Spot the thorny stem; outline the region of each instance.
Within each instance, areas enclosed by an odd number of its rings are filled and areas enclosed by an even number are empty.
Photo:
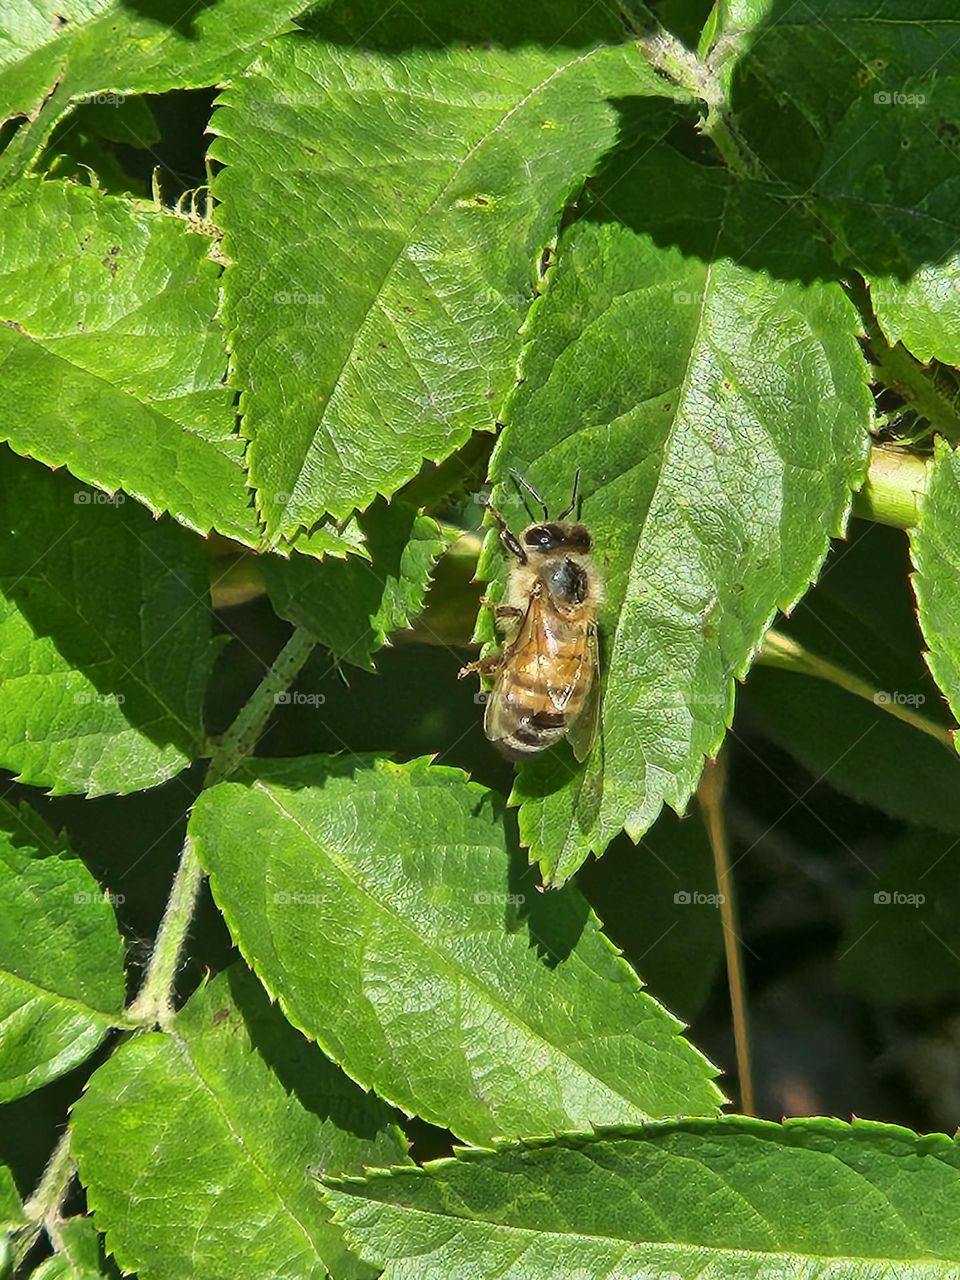
[[[146,1025],[168,1025],[174,1014],[173,995],[176,972],[204,876],[190,838],[184,845],[179,866],[141,990],[128,1011],[132,1018]],[[275,706],[278,696],[287,689],[305,664],[317,642],[299,627],[291,637],[214,751],[204,783],[205,789],[229,777],[252,751]]]

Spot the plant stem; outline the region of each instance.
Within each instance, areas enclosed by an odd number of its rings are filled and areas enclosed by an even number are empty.
[[[173,995],[177,969],[204,876],[190,838],[184,844],[179,865],[142,988],[129,1008],[130,1017],[147,1026],[168,1026],[174,1015]],[[222,738],[213,754],[204,783],[204,790],[229,777],[252,751],[274,709],[278,698],[292,683],[314,649],[316,642],[304,630],[297,628],[252,695]]]
[[[815,655],[791,638],[772,628],[766,635],[758,659],[759,663],[826,680],[854,695],[872,703],[882,710],[937,740],[955,755],[953,735],[949,729],[926,718],[910,707],[897,702],[887,691],[878,689],[867,681],[832,662]]]
[[[878,327],[868,325],[874,370],[877,379],[900,394],[921,417],[927,419],[934,431],[956,444],[960,439],[960,414],[954,401],[939,388],[932,372],[918,361],[899,343],[892,347],[886,344]]]
[[[25,1213],[33,1220],[42,1221],[52,1212],[56,1212],[62,1203],[65,1189],[65,1173],[72,1168],[72,1157],[70,1149],[70,1130],[65,1128],[47,1164],[37,1189],[24,1206]]]
[[[708,761],[698,787],[697,798],[704,818],[713,855],[724,939],[724,946],[734,1034],[740,1092],[740,1109],[744,1115],[756,1114],[751,1059],[746,988],[742,956],[742,947],[737,926],[736,893],[730,862],[723,809],[726,778],[726,768],[722,756],[715,761]]]
[[[884,524],[903,529],[914,527],[919,520],[919,500],[926,491],[928,459],[899,449],[877,446],[872,450],[868,472],[864,485],[854,498],[853,514]]]
[[[295,680],[316,646],[316,640],[305,630],[297,627],[264,676],[260,684],[242,708],[230,727],[222,737],[213,755],[204,786],[209,787],[231,775],[247,756],[251,754],[280,697]]]
[[[24,1205],[24,1212],[31,1223],[16,1232],[15,1255],[18,1266],[32,1248],[44,1228],[53,1242],[59,1222],[59,1212],[67,1193],[75,1171],[75,1165],[70,1148],[71,1136],[69,1128],[65,1128],[46,1166],[37,1188]]]
[[[938,383],[937,364],[924,365],[899,342],[890,345],[877,318],[868,286],[862,278],[856,277],[848,281],[848,293],[860,312],[869,346],[870,358],[875,380],[896,391],[917,414],[928,422],[932,430],[954,443],[960,442],[960,420],[955,389],[948,393]]]

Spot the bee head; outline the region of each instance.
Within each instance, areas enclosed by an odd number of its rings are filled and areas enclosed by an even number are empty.
[[[589,553],[591,546],[591,539],[588,531],[583,524],[545,523],[528,527],[522,535],[524,544],[527,548],[540,552],[551,552],[562,550],[582,554]]]

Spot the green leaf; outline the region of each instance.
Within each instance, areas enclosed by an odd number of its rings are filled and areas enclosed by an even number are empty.
[[[952,365],[960,364],[960,257],[954,255],[942,263],[923,266],[904,282],[892,276],[871,287],[870,298],[878,321],[891,345],[901,342],[923,363],[936,359]]]
[[[0,1165],[0,1231],[7,1231],[12,1230],[22,1225],[27,1221],[16,1184],[11,1171],[7,1165]]]
[[[300,554],[287,561],[278,556],[263,557],[261,565],[269,596],[277,614],[304,628],[336,658],[372,670],[372,653],[386,643],[391,632],[408,627],[421,610],[436,559],[455,538],[458,530],[443,532],[437,522],[402,501],[387,504],[381,500],[359,517],[358,523],[370,561],[351,556],[346,561],[318,563]]]
[[[956,8],[947,0],[936,0],[920,9],[891,2],[812,0],[790,6],[774,0],[730,0],[717,8],[708,60],[727,92],[719,113],[730,121],[738,143],[765,177],[780,184],[784,198],[800,201],[813,211],[837,262],[871,280],[877,317],[891,342],[901,341],[924,361],[934,356],[956,362],[957,263],[960,121],[960,54]]]
[[[604,1280],[781,1280],[786,1277],[808,1280],[954,1280],[960,1268],[960,1154],[956,1141],[943,1134],[918,1135],[891,1125],[804,1118],[781,1125],[739,1117],[718,1120],[652,1125],[645,1129],[536,1140],[490,1152],[459,1151],[455,1159],[326,1187],[325,1196],[360,1255],[384,1269],[383,1279],[454,1280],[473,1272],[480,1258],[484,1280],[538,1280],[550,1274]]]
[[[32,810],[0,801],[0,1026],[0,1103],[22,1096],[79,1065],[95,1050],[110,1027],[122,1024],[124,994],[123,949],[111,904],[81,861],[72,856],[64,839],[55,835]]]
[[[800,674],[758,666],[751,674],[740,704],[766,735],[801,763],[816,783],[823,783],[890,816],[948,832],[960,833],[960,764],[940,742],[836,685]]]
[[[237,944],[288,1015],[365,1087],[470,1141],[639,1117],[712,1113],[720,1099],[709,1063],[678,1034],[680,1024],[641,991],[638,978],[607,941],[583,898],[573,890],[543,895],[506,829],[499,798],[453,769],[372,759],[318,758],[258,763],[252,781],[223,783],[202,794],[191,816],[190,833]]]
[[[253,547],[261,535],[243,469],[244,442],[237,434],[231,393],[224,383],[227,356],[216,322],[220,269],[208,256],[209,240],[186,232],[184,221],[67,183],[24,180],[0,199],[0,439],[52,466],[67,465],[80,479],[113,493],[121,488],[156,512],[170,511],[179,521],[204,534],[213,529]]]
[[[186,8],[181,0],[153,0],[149,3],[129,4],[122,0],[86,0],[82,6],[65,6],[60,0],[37,0],[18,9],[14,23],[6,23],[0,48],[0,121],[16,116],[29,117],[0,163],[0,177],[16,175],[33,160],[51,130],[75,102],[122,101],[128,95],[221,84],[248,62],[254,47],[265,37],[290,27],[289,18],[303,7],[299,4],[252,7],[244,0],[220,0],[215,4]]]
[[[600,854],[622,826],[635,841],[652,825],[664,803],[682,811],[708,758],[716,754],[733,711],[734,678],[743,678],[776,611],[794,605],[818,571],[832,535],[842,530],[852,488],[864,473],[871,402],[857,342],[858,316],[836,285],[783,283],[731,262],[749,227],[750,198],[713,170],[665,157],[687,184],[686,199],[697,204],[701,239],[713,242],[715,261],[685,256],[669,244],[676,210],[648,179],[656,159],[647,170],[637,160],[597,203],[596,216],[609,217],[631,207],[636,228],[621,221],[579,221],[562,239],[555,277],[527,325],[522,382],[504,412],[505,426],[491,465],[498,500],[515,530],[530,520],[507,478],[511,467],[533,483],[555,510],[567,501],[574,472],[581,470],[582,517],[592,531],[595,561],[606,585],[599,615],[603,685],[602,737],[587,763],[577,767],[566,743],[520,770],[511,801],[521,804],[520,835],[555,884],[571,875],[591,852]],[[481,561],[481,576],[503,575],[503,561],[492,533]]]
[[[138,505],[88,490],[66,473],[55,475],[0,448],[0,506],[5,516],[0,538],[0,764],[29,784],[48,787],[56,794],[130,792],[168,780],[206,750],[202,726],[203,699],[214,652],[208,596],[208,563],[203,544],[176,523],[155,521]]]
[[[59,1254],[44,1260],[36,1270],[31,1273],[33,1280],[102,1280],[103,1272],[86,1267],[75,1267],[68,1257]]]
[[[208,1280],[215,1275],[247,1280],[319,1280],[329,1272],[337,1280],[367,1277],[370,1273],[347,1255],[339,1231],[329,1225],[309,1182],[308,1166],[358,1173],[365,1164],[405,1159],[403,1140],[382,1104],[364,1095],[284,1021],[247,970],[235,965],[200,989],[177,1016],[169,1033],[144,1034],[121,1047],[94,1075],[73,1111],[74,1149],[98,1227],[105,1232],[107,1247],[124,1270],[136,1270],[143,1280]]]
[[[150,184],[142,173],[128,172],[120,156],[130,162],[125,153],[110,144],[119,142],[140,151],[152,148],[160,139],[160,133],[146,97],[131,97],[116,103],[99,103],[95,101],[75,107],[52,132],[36,162],[37,170],[47,178],[66,179],[109,192],[145,198],[150,195]],[[130,169],[136,169],[135,159]]]
[[[227,167],[214,180],[229,265],[224,278],[224,311],[249,446],[250,474],[270,537],[291,536],[329,512],[340,518],[395,490],[418,471],[423,459],[441,460],[465,442],[474,428],[493,429],[502,399],[515,380],[520,326],[538,284],[538,265],[566,202],[616,138],[616,113],[608,97],[671,93],[633,45],[606,46],[623,35],[619,23],[600,9],[575,48],[544,14],[541,37],[551,48],[501,46],[532,21],[514,5],[484,43],[436,47],[430,29],[443,8],[434,4],[412,38],[418,47],[389,46],[390,26],[359,12],[355,30],[326,41],[297,35],[271,41],[251,67],[222,97],[211,127],[219,135],[210,152]],[[282,189],[275,189],[276,157],[282,157]],[[397,20],[409,28],[413,16],[401,5]]]
[[[37,1270],[31,1273],[33,1280],[102,1280],[104,1273],[100,1266],[99,1237],[93,1222],[90,1218],[74,1218],[59,1224],[57,1228],[57,1254],[43,1261]]]
[[[960,456],[945,441],[937,440],[934,460],[929,469],[927,491],[921,500],[919,522],[910,534],[911,554],[917,571],[913,579],[920,625],[928,650],[927,661],[934,678],[947,699],[955,719],[960,719]]]

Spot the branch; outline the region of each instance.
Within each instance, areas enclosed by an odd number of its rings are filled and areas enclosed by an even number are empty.
[[[17,1267],[21,1264],[36,1242],[41,1232],[45,1229],[53,1245],[59,1233],[60,1212],[75,1172],[75,1164],[70,1149],[71,1131],[67,1127],[62,1134],[46,1166],[40,1181],[34,1193],[24,1205],[24,1212],[30,1222],[17,1230],[15,1237],[15,1256]]]
[[[128,1011],[131,1018],[147,1026],[168,1026],[174,1015],[173,995],[176,973],[204,876],[189,837],[183,847],[180,863],[153,950],[144,983]],[[280,695],[292,684],[317,643],[303,630],[297,628],[214,751],[204,783],[206,789],[229,777],[253,751]]]

